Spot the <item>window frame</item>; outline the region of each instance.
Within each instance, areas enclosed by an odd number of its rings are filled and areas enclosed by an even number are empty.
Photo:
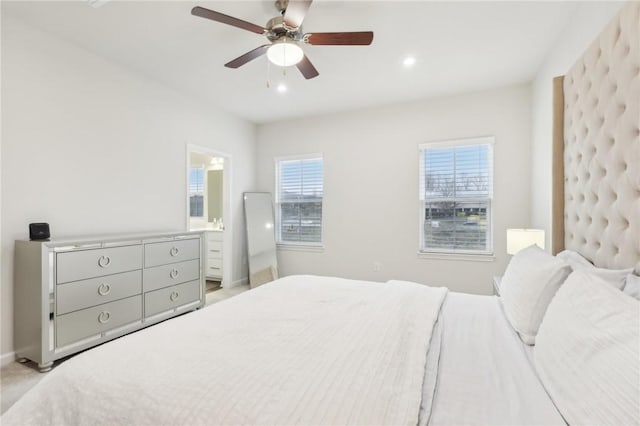
[[[494,259],[494,212],[495,198],[494,194],[495,190],[495,136],[482,136],[478,137],[464,138],[427,142],[418,145],[418,202],[419,208],[418,221],[419,225],[418,246],[418,253],[419,257],[448,258],[464,258],[469,260],[478,259]],[[429,248],[425,247],[424,225],[425,221],[425,205],[428,200],[420,193],[423,188],[422,182],[424,178],[422,174],[422,152],[427,149],[434,148],[440,148],[470,146],[474,145],[488,145],[490,151],[488,157],[491,177],[490,184],[490,195],[486,198],[482,197],[471,199],[465,199],[460,201],[487,201],[487,223],[488,227],[487,234],[488,244],[486,248],[482,250],[477,250]],[[458,198],[454,197],[450,199],[455,202]]]
[[[274,201],[275,218],[276,230],[275,228],[276,245],[278,249],[306,250],[315,251],[324,249],[324,242],[325,222],[324,218],[325,212],[325,172],[325,163],[323,153],[311,153],[307,154],[274,157],[275,182]],[[322,160],[322,200],[321,202],[322,208],[320,220],[321,226],[319,242],[291,241],[281,241],[281,227],[280,190],[280,163],[285,161],[308,160],[318,160]]]

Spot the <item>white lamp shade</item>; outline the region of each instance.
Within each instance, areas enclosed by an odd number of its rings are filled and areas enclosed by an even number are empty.
[[[534,229],[507,229],[507,254],[514,255],[519,251],[534,244],[543,249],[545,248],[545,235],[544,230]]]
[[[283,41],[281,42],[275,42],[267,49],[267,56],[270,61],[276,65],[285,67],[294,65],[301,61],[304,55],[303,51],[296,43]]]

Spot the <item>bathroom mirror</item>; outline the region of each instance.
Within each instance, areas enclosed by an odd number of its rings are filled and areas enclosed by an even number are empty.
[[[250,286],[255,287],[278,278],[278,269],[276,252],[274,210],[271,194],[262,192],[244,192],[244,206],[246,227]]]
[[[212,223],[217,220],[223,217],[222,209],[223,203],[223,170],[214,169],[207,171],[207,197],[208,209],[207,207],[208,222]]]

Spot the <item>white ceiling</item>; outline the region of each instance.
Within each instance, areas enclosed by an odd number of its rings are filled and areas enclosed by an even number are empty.
[[[12,2],[2,1],[2,11],[171,87],[257,123],[345,110],[489,88],[530,81],[577,6],[575,2],[514,2],[342,1],[314,0],[304,23],[304,32],[373,30],[375,34],[372,46],[303,46],[305,52],[321,74],[315,79],[305,80],[295,67],[288,69],[286,75],[277,67],[267,65],[267,57],[262,57],[236,70],[225,68],[222,64],[266,42],[262,36],[230,26],[192,16],[189,10],[198,5],[262,25],[277,13],[272,1],[112,1],[94,9],[85,2],[32,1]],[[402,61],[406,55],[414,55],[418,62],[410,69],[403,68]],[[275,88],[282,81],[289,87],[286,93],[279,93]],[[271,89],[266,87],[267,80],[271,80]]]

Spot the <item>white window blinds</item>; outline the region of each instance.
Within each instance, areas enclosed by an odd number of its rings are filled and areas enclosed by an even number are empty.
[[[290,158],[276,160],[276,174],[277,178],[276,189],[277,242],[287,244],[320,245],[322,241],[323,167],[323,160],[321,156]]]
[[[420,233],[421,251],[428,252],[472,253],[487,254],[492,252],[491,208],[493,192],[493,137],[420,145],[420,180],[421,228]]]

